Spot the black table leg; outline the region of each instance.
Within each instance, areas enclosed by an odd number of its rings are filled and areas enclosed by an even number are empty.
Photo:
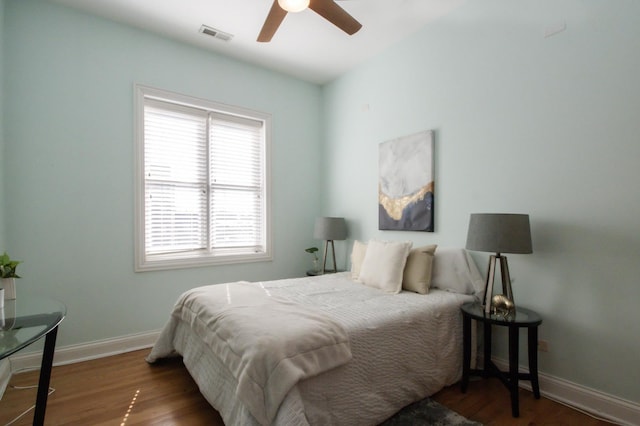
[[[468,386],[470,369],[471,357],[471,318],[463,314],[463,369],[461,385],[461,390],[464,394],[466,391]]]
[[[54,353],[58,327],[56,326],[48,333],[46,335],[38,387],[35,411],[34,416],[33,425],[40,426],[44,424],[45,411],[48,397],[50,380]]]
[[[537,327],[528,327],[528,355],[529,365],[530,379],[534,396],[536,399],[540,399],[540,394],[538,376],[538,364],[537,360],[538,356],[537,348],[538,342],[538,331]]]
[[[491,358],[492,340],[492,330],[490,322],[485,321],[483,324],[483,348],[484,358],[483,377],[488,377],[490,369]]]
[[[509,389],[511,394],[512,416],[515,417],[519,417],[519,404],[518,381],[519,375],[518,371],[519,367],[518,365],[519,355],[519,327],[509,327]]]

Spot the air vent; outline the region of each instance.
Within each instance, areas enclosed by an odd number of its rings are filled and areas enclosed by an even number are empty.
[[[204,34],[211,36],[215,38],[226,42],[230,41],[233,37],[233,35],[205,25],[202,25],[199,31]]]

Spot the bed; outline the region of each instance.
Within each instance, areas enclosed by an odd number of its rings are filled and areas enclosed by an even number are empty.
[[[464,249],[438,249],[429,268],[430,280],[426,295],[402,289],[392,292],[363,283],[358,269],[357,248],[354,244],[352,271],[318,276],[251,283],[241,282],[203,286],[185,292],[177,301],[169,320],[147,358],[150,363],[166,357],[181,356],[186,367],[206,399],[220,413],[226,425],[377,425],[407,405],[431,395],[460,379],[462,367],[462,326],[460,304],[481,298],[483,280],[469,254]],[[399,268],[395,258],[392,263],[377,262],[376,267]],[[408,275],[409,260],[401,262],[400,274]],[[409,246],[404,259],[416,251]]]

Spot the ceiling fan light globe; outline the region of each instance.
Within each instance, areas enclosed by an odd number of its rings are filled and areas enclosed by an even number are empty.
[[[292,12],[294,13],[299,12],[304,10],[309,7],[310,0],[277,0],[280,7],[288,12]]]

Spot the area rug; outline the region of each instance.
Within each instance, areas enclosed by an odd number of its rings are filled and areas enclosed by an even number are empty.
[[[379,426],[443,426],[447,425],[464,426],[482,426],[482,424],[477,422],[471,421],[429,398],[427,398],[407,406]]]

